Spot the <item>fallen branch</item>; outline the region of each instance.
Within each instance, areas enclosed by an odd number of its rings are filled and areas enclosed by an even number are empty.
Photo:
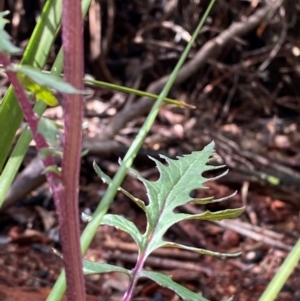
[[[209,59],[216,59],[223,49],[233,38],[242,36],[248,33],[258,26],[262,22],[267,20],[269,16],[273,15],[280,4],[281,0],[278,1],[269,1],[269,4],[258,10],[245,21],[241,22],[235,22],[230,25],[228,29],[224,31],[214,38],[206,42],[196,54],[195,57],[185,64],[179,72],[174,84],[181,84],[202,68],[206,64]],[[105,140],[111,138],[116,134],[125,126],[127,122],[136,118],[149,112],[153,104],[150,99],[146,97],[141,97],[136,103],[132,104],[126,105],[123,110],[116,114],[114,118],[105,131],[105,135],[102,135],[102,139]],[[150,84],[147,89],[147,92],[159,94],[167,81],[170,75],[168,74]]]

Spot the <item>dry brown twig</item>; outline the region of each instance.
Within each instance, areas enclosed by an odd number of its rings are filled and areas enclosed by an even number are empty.
[[[264,20],[268,19],[269,16],[273,15],[280,4],[283,0],[279,0],[275,1],[272,1],[262,8],[258,10],[245,21],[232,23],[227,29],[214,38],[206,42],[196,54],[195,57],[186,63],[179,72],[175,82],[176,85],[182,83],[198,71],[202,67],[204,66],[209,59],[212,59],[217,57],[225,46],[231,41],[233,37],[240,37],[246,34],[255,28]],[[104,135],[98,138],[102,140],[106,140],[113,137],[129,121],[137,117],[148,113],[153,103],[148,97],[142,97],[134,104],[127,106],[125,106],[123,110],[116,114],[114,118],[107,128]],[[169,75],[167,75],[150,84],[147,89],[147,92],[159,94],[169,77]]]

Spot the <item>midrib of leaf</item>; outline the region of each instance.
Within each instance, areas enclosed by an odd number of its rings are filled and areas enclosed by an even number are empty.
[[[158,218],[156,220],[153,225],[153,229],[150,234],[150,235],[153,233],[155,235],[157,229],[160,221],[161,221],[163,216],[170,212],[172,213],[170,214],[174,214],[173,211],[177,206],[170,206],[172,202],[171,200],[169,204],[168,203],[168,199],[172,193],[172,191],[171,189],[163,199],[164,199],[163,204],[159,210],[158,214]],[[173,190],[175,186],[176,188],[176,183],[178,183],[181,179],[181,177],[179,176],[177,181],[171,184],[173,186]],[[167,228],[169,228],[169,226],[164,226]],[[151,203],[149,205],[151,208]],[[154,207],[154,203],[152,203],[153,205]]]

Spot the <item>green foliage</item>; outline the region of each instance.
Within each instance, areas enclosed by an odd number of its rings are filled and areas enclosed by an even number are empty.
[[[89,274],[101,273],[118,272],[124,273],[131,277],[131,274],[127,269],[109,264],[103,263],[99,264],[88,260],[83,260],[83,268],[84,274],[88,275]]]
[[[49,166],[42,171],[42,174],[46,174],[47,172],[51,172],[55,173],[59,175],[61,175],[61,171],[59,167],[56,165],[51,165],[53,166]]]
[[[37,100],[41,100],[42,101],[46,104],[50,106],[54,106],[58,105],[58,101],[56,97],[54,95],[51,90],[44,86],[42,86],[37,83],[29,77],[22,73],[18,73],[18,78],[23,87],[34,95]]]
[[[174,291],[175,292],[184,300],[193,301],[208,301],[206,298],[202,297],[202,295],[191,291],[173,281],[171,277],[160,273],[149,271],[147,271],[143,270],[140,275],[140,277],[143,277],[148,278],[162,286]]]
[[[61,0],[52,0],[50,1],[46,1],[42,13],[32,34],[29,41],[22,58],[21,63],[22,64],[30,65],[36,68],[42,69],[45,64],[49,54],[50,50],[59,28],[61,20]],[[3,166],[6,161],[15,137],[16,132],[20,126],[23,120],[23,115],[11,86],[7,91],[0,105],[0,126],[1,130],[0,141],[1,148],[0,149],[0,170],[2,170]],[[20,152],[25,153],[31,139],[23,139],[23,146],[19,144],[19,148],[17,154],[19,159],[21,157]],[[62,65],[59,71],[58,69],[58,75],[62,69]],[[13,178],[13,174],[11,173],[9,178]],[[45,111],[45,108],[39,111]],[[26,133],[27,138],[30,136]],[[25,150],[20,149],[22,146]],[[40,109],[43,106],[39,105]],[[15,168],[16,171],[19,168]]]
[[[38,128],[38,132],[43,135],[47,142],[53,147],[58,146],[58,139],[57,139],[60,133],[59,130],[58,125],[53,121],[47,118],[42,117],[41,119],[40,117]]]
[[[22,59],[22,64],[31,65],[38,68],[42,68],[45,63],[53,41],[60,25],[61,7],[61,0],[52,0],[45,3],[42,13],[33,33],[32,34]],[[21,124],[23,118],[22,113],[16,99],[11,86],[0,104],[0,126],[2,130],[0,137],[0,170],[2,169],[14,139],[15,133]],[[0,176],[0,207],[1,207],[13,180],[15,178],[32,138],[30,130],[27,125],[23,131],[14,148]],[[51,69],[51,74],[59,76],[63,69],[63,61],[62,48],[58,54]],[[42,101],[37,101],[33,109],[37,115],[41,116],[47,107],[46,103]],[[86,14],[91,0],[82,0],[83,15]]]
[[[9,22],[3,17],[10,13],[7,11],[4,12],[0,12],[0,52],[15,53],[17,53],[21,51],[22,50],[15,46],[11,43],[11,39],[7,32],[4,29],[5,24],[6,24]]]
[[[29,66],[21,65],[12,65],[8,70],[18,73],[18,77],[21,83],[24,87],[35,95],[36,99],[41,100],[50,106],[54,106],[58,104],[58,102],[56,98],[50,89],[54,89],[62,93],[67,93],[71,94],[80,93],[86,93],[83,91],[81,91],[75,88],[60,77],[52,74],[42,72],[39,70]]]
[[[70,84],[64,81],[61,77],[57,76],[47,73],[42,72],[39,70],[29,66],[23,65],[12,65],[11,70],[25,75],[33,81],[42,87],[47,87],[51,89],[54,89],[62,93],[76,94],[77,93],[85,93],[75,88]]]
[[[260,298],[259,301],[271,301],[275,300],[288,279],[295,269],[299,263],[300,259],[300,240],[299,238],[297,242],[291,251],[285,259],[280,268],[267,287]]]
[[[204,172],[218,169],[223,166],[213,166],[208,164],[214,152],[214,143],[211,143],[201,151],[194,152],[174,160],[161,155],[161,158],[166,159],[167,165],[163,165],[160,161],[150,157],[156,164],[160,174],[159,179],[155,182],[144,179],[136,170],[130,169],[136,176],[145,185],[149,202],[147,205],[142,201],[134,197],[124,189],[120,188],[130,199],[144,211],[147,218],[147,227],[145,233],[142,234],[132,222],[121,216],[110,214],[105,215],[101,224],[109,225],[126,232],[131,236],[138,246],[139,252],[139,260],[136,266],[142,266],[147,257],[155,250],[161,247],[176,248],[184,249],[202,254],[217,256],[236,256],[240,254],[230,254],[220,253],[192,247],[163,240],[164,233],[173,225],[178,222],[191,219],[204,220],[221,220],[227,218],[234,218],[238,216],[243,212],[243,208],[232,209],[215,212],[206,211],[199,214],[187,214],[175,212],[177,208],[191,202],[197,203],[201,203],[201,199],[191,198],[190,193],[196,189],[205,189],[204,183],[211,179],[203,177]],[[160,284],[173,290],[185,300],[206,300],[201,295],[193,293],[172,281],[170,277],[157,273],[152,273],[142,270],[136,271],[127,271],[133,277],[147,277],[155,281]],[[112,181],[108,176],[104,174],[98,166],[94,164],[95,170],[100,178],[106,183],[110,185]],[[101,264],[89,262],[89,268],[92,272],[94,264],[94,273],[101,271]],[[215,201],[221,201],[211,198],[203,199],[205,203],[211,203]],[[87,215],[83,215],[86,219],[91,220]],[[218,178],[226,174],[226,172],[221,174]],[[105,265],[105,272],[109,268]]]
[[[186,47],[174,69],[168,78],[167,82],[153,106],[137,136],[131,145],[124,158],[124,162],[120,167],[110,185],[98,206],[93,216],[93,218],[87,225],[82,234],[81,239],[82,252],[85,253],[91,243],[94,236],[96,234],[104,216],[108,210],[115,196],[117,191],[121,184],[129,168],[132,164],[135,158],[155,119],[158,114],[160,107],[165,99],[176,79],[178,73],[188,55],[189,52],[194,44],[199,33],[215,2],[215,0],[211,0],[200,20],[196,29],[193,34],[191,39]],[[65,274],[61,273],[50,294],[47,299],[47,301],[59,301],[64,293],[66,287]]]

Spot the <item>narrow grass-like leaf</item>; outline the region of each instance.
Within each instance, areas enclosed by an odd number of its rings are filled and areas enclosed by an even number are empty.
[[[148,278],[159,284],[160,286],[165,287],[173,291],[180,296],[183,300],[192,301],[209,301],[209,300],[205,298],[200,294],[195,293],[180,285],[172,280],[171,276],[169,276],[156,272],[142,270],[139,276]]]
[[[61,19],[61,0],[52,0],[45,2],[41,15],[31,36],[22,59],[21,64],[30,65],[37,68],[42,69],[48,56],[52,44],[58,31]],[[1,170],[9,152],[16,132],[22,121],[22,114],[11,86],[0,104],[0,127],[2,130],[0,137],[0,170]],[[5,178],[2,172],[0,183],[0,207],[9,187],[9,183],[11,183],[19,167],[22,158],[26,152],[29,144],[31,135],[27,127],[20,138],[20,143],[18,142],[12,154],[13,158],[10,160],[5,172]],[[63,66],[63,59],[62,50],[60,50],[50,72],[60,76]],[[34,111],[41,115],[46,108],[45,102],[37,101]],[[87,13],[91,0],[82,0],[83,17]]]
[[[84,79],[85,83],[95,87],[102,87],[110,89],[116,91],[124,92],[125,93],[137,95],[137,96],[148,97],[152,99],[156,100],[159,96],[148,92],[135,89],[134,88],[126,87],[119,85],[109,83],[101,81],[94,80],[88,79]],[[164,102],[168,104],[169,104],[183,108],[195,109],[196,107],[193,105],[180,101],[168,98],[164,98]]]
[[[28,126],[26,126],[23,131],[18,141],[15,146],[13,151],[1,174],[0,179],[0,208],[4,201],[10,187],[17,173],[25,155],[30,142],[32,137],[31,132]],[[35,105],[35,110],[34,110],[36,114],[41,115],[44,110],[46,106],[44,102],[38,101]],[[5,107],[8,108],[9,103],[6,103]],[[0,116],[3,112],[1,109],[1,104],[0,107],[0,112],[1,110]],[[10,118],[10,115],[9,115],[4,118]],[[1,121],[1,115],[0,118]],[[0,160],[1,162],[1,157]]]
[[[269,301],[278,300],[278,295],[288,279],[293,272],[299,264],[300,258],[300,239],[299,239],[291,251],[285,259],[278,271],[277,270],[276,274],[268,285],[266,289],[258,301]]]

